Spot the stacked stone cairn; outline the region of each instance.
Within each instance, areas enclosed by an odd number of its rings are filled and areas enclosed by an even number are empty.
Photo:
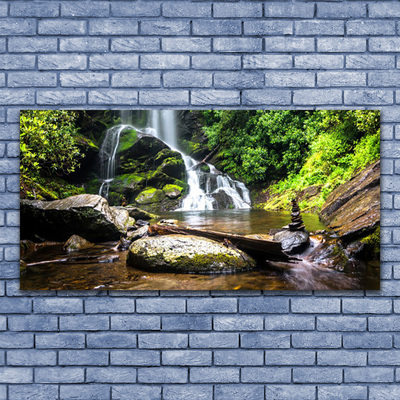
[[[289,230],[292,231],[303,231],[305,230],[305,226],[303,222],[302,218],[300,214],[300,209],[297,203],[296,199],[292,199],[292,203],[291,220],[292,221],[289,225]]]

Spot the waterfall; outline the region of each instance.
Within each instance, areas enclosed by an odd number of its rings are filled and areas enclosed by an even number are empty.
[[[100,178],[102,182],[99,191],[99,195],[104,197],[108,199],[109,189],[110,185],[113,180],[115,176],[115,159],[119,143],[121,133],[125,128],[134,128],[129,125],[119,125],[109,128],[106,132],[105,137],[99,151],[100,167]]]
[[[170,110],[150,110],[149,125],[146,129],[146,132],[153,135],[162,140],[174,150],[180,152],[183,158],[187,172],[189,192],[183,201],[179,211],[197,210],[210,210],[224,208],[249,209],[251,204],[250,196],[248,190],[242,182],[234,180],[227,175],[219,171],[212,164],[205,164],[209,171],[203,171],[194,159],[180,151],[178,143],[178,133],[176,111]]]

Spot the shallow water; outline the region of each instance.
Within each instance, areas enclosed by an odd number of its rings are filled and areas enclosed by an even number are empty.
[[[183,274],[167,273],[153,273],[133,268],[125,263],[127,252],[116,252],[113,248],[116,242],[99,244],[88,250],[66,254],[60,245],[38,251],[27,261],[28,263],[50,261],[29,268],[28,272],[21,277],[21,290],[52,290],[56,289],[75,290],[95,289],[150,290],[310,290],[379,289],[379,263],[357,263],[351,271],[340,272],[304,261],[291,265],[287,270],[277,269],[271,264],[262,266],[256,270],[236,274],[216,275]],[[268,234],[269,230],[279,228],[290,222],[290,213],[282,212],[269,212],[258,210],[221,210],[213,211],[169,212],[161,217],[177,219],[181,225],[240,234]],[[325,228],[314,214],[303,214],[303,219],[309,232]],[[106,259],[118,257],[115,262],[93,262],[93,256],[100,256]],[[74,260],[68,261],[71,256]],[[77,262],[76,257],[81,257]]]

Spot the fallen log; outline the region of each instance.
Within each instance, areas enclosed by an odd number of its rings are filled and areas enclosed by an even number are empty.
[[[149,229],[149,235],[160,235],[177,234],[198,236],[221,242],[230,244],[256,258],[264,260],[290,262],[298,259],[289,256],[282,251],[281,243],[275,241],[251,238],[245,236],[208,230],[202,230],[188,227],[170,226],[160,225],[151,225]]]

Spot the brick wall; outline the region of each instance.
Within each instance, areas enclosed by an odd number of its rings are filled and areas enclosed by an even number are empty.
[[[213,1],[49,1],[1,1],[0,6],[0,239],[0,399],[230,399],[357,399],[384,400],[400,398],[400,285],[400,77],[400,23],[400,1]],[[19,189],[18,164],[19,110],[23,108],[124,108],[160,107],[191,108],[370,108],[382,110],[382,240],[381,292],[296,292],[225,291],[184,292],[63,291],[19,292]]]

